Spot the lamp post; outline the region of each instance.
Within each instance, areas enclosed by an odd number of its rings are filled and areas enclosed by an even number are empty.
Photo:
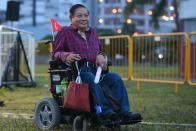
[[[33,0],[33,4],[32,15],[32,22],[33,26],[36,26],[36,0]]]

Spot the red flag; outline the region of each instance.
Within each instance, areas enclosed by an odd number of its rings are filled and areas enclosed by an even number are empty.
[[[53,18],[51,19],[52,29],[53,32],[59,32],[57,31],[61,30],[62,26],[60,25],[56,19]]]

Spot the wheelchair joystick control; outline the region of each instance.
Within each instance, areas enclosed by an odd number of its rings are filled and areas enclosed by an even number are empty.
[[[102,68],[99,66],[97,69],[96,75],[95,76],[94,83],[97,83],[95,84],[99,83],[100,75],[101,77]]]
[[[97,105],[95,106],[96,114],[98,114],[102,112],[102,110],[101,106]]]

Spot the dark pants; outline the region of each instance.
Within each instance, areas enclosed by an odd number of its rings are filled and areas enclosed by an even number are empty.
[[[89,84],[90,89],[95,95],[97,104],[101,106],[102,110],[102,115],[109,114],[107,113],[114,112],[108,100],[105,96],[101,86],[99,86],[104,84],[107,85],[110,89],[112,93],[112,96],[119,101],[120,105],[120,111],[119,113],[125,112],[129,112],[130,111],[130,107],[129,103],[126,89],[124,84],[122,80],[118,74],[114,73],[110,73],[104,74],[104,76],[100,79],[100,83],[96,84],[94,82],[96,70],[90,67],[84,66],[83,66],[81,70],[81,77],[83,81],[84,82]]]

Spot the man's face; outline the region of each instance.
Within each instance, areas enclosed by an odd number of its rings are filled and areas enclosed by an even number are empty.
[[[71,17],[71,21],[73,25],[77,27],[78,29],[82,30],[86,30],[88,26],[89,20],[89,15],[88,11],[84,8],[80,7],[82,8],[77,8],[75,11],[74,15]]]

